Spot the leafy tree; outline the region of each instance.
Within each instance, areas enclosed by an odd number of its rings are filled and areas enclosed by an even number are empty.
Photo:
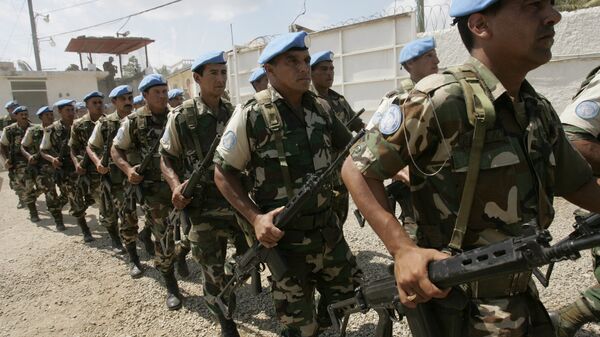
[[[171,74],[169,70],[166,65],[164,65],[157,69],[157,72],[161,75],[166,78]]]
[[[66,71],[80,71],[80,69],[78,65],[74,64],[70,64],[65,70]]]
[[[134,77],[138,74],[141,73],[142,69],[140,64],[138,60],[135,56],[130,56],[127,64],[123,66],[123,71],[124,77]]]
[[[556,0],[556,8],[561,11],[571,11],[579,9],[592,7],[596,6],[600,6],[600,0]]]

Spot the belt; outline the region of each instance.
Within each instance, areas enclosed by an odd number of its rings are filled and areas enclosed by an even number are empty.
[[[532,273],[531,271],[525,271],[525,272],[503,275],[494,278],[476,281],[466,284],[468,295],[469,293],[471,298],[484,298],[507,297],[516,295],[527,292]]]

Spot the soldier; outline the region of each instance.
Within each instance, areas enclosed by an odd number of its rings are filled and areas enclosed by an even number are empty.
[[[278,229],[273,224],[273,218],[304,184],[308,172],[318,174],[324,171],[332,161],[335,152],[343,148],[351,140],[351,134],[333,114],[327,102],[310,92],[310,56],[305,44],[306,32],[282,34],[269,43],[260,56],[259,63],[265,67],[270,85],[234,113],[215,155],[215,182],[225,197],[253,226],[258,240],[267,247],[276,247],[284,255],[290,268],[281,279],[272,279],[272,294],[278,319],[285,327],[280,336],[313,336],[331,323],[326,312],[315,313],[313,293],[316,287],[324,305],[351,297],[356,285],[353,281],[354,258],[343,236],[338,218],[331,210],[332,196],[330,184],[326,185],[301,209],[297,218],[284,229]],[[238,174],[247,169],[253,179],[250,191],[244,188]]]
[[[215,186],[213,178],[213,170],[200,182],[206,186],[202,195],[195,194],[189,199],[184,198],[182,194],[183,189],[187,184],[187,180],[182,183],[178,177],[189,178],[197,162],[204,160],[206,154],[217,135],[222,135],[226,125],[234,110],[232,104],[222,98],[227,78],[227,67],[224,51],[211,51],[200,56],[192,65],[193,78],[200,88],[201,96],[186,101],[174,111],[169,119],[165,133],[161,140],[162,172],[172,191],[172,204],[179,209],[186,208],[191,224],[191,229],[188,235],[193,257],[200,265],[203,277],[203,286],[205,301],[211,313],[217,317],[220,323],[222,336],[239,336],[234,321],[226,318],[217,305],[215,299],[227,282],[224,269],[228,239],[233,240],[240,232],[231,207]],[[234,304],[236,295],[232,294],[225,299]],[[180,163],[178,171],[174,168],[176,163]]]
[[[27,129],[31,124],[28,117],[28,109],[24,106],[19,106],[11,112],[15,117],[16,122],[5,128],[0,139],[0,146],[2,155],[5,160],[4,165],[14,176],[14,188],[20,198],[30,211],[30,218],[32,222],[40,221],[36,206],[37,192],[35,188],[34,178],[28,166],[28,161],[23,155],[20,150],[20,145]]]
[[[566,135],[576,149],[580,152],[590,165],[596,177],[600,177],[600,66],[589,74],[571,103],[560,116]],[[600,284],[597,284],[585,290],[576,301],[560,309],[557,315],[551,313],[551,318],[557,318],[557,335],[561,337],[572,336],[586,323],[600,321]],[[594,275],[600,283],[600,246],[591,250],[594,258]]]
[[[115,112],[107,116],[100,117],[88,141],[87,152],[98,173],[102,176],[101,188],[103,192],[100,197],[104,204],[109,204],[108,210],[113,217],[121,216],[121,224],[118,229],[129,257],[130,263],[129,275],[133,278],[140,278],[144,272],[136,248],[136,240],[138,236],[138,221],[137,212],[124,213],[124,193],[123,184],[125,177],[121,171],[116,167],[110,158],[110,147],[122,120],[127,117],[133,110],[132,99],[132,88],[126,85],[116,86],[110,93],[109,97],[116,108]],[[142,238],[147,250],[153,254],[154,247],[150,237],[151,233],[148,225],[144,227]]]
[[[108,200],[101,197],[100,193],[101,175],[96,170],[94,163],[90,158],[86,150],[88,142],[97,121],[104,116],[104,94],[97,91],[92,91],[85,96],[83,100],[86,105],[87,113],[80,118],[75,120],[73,123],[69,144],[71,157],[75,166],[76,172],[80,177],[77,191],[81,194],[76,200],[83,204],[78,204],[79,209],[76,211],[84,214],[89,206],[97,202],[99,206],[99,222],[107,231],[111,239],[112,248],[115,253],[124,254],[125,252],[119,236],[118,221],[118,217],[112,206],[112,201],[107,205]],[[83,187],[82,184],[87,186]]]
[[[134,97],[133,100],[133,109],[134,111],[144,106],[145,102],[144,98],[142,94],[139,95]]]
[[[47,208],[54,220],[57,231],[65,231],[62,212],[62,204],[56,190],[56,186],[54,180],[54,170],[49,162],[41,158],[40,151],[40,146],[44,133],[44,129],[52,124],[54,120],[53,110],[46,106],[42,106],[36,113],[42,124],[31,125],[27,130],[21,142],[21,152],[26,159],[31,167],[35,167],[38,171],[35,177],[35,185],[37,190],[45,194]]]
[[[151,74],[144,77],[138,88],[143,94],[146,104],[123,120],[115,138],[111,150],[111,155],[114,162],[125,174],[129,183],[140,186],[143,194],[143,207],[147,221],[150,222],[155,241],[155,267],[162,273],[167,289],[167,295],[166,304],[169,310],[179,310],[182,305],[182,299],[174,273],[174,266],[175,252],[173,233],[168,231],[166,220],[171,209],[171,196],[169,189],[160,172],[160,157],[157,150],[160,139],[164,131],[169,111],[167,103],[168,88],[167,83],[160,74]],[[142,172],[137,172],[139,157],[152,156],[149,166]]]
[[[177,88],[169,90],[168,95],[168,102],[171,109],[174,109],[183,103],[184,99],[184,94],[183,90]]]
[[[249,81],[253,87],[256,92],[258,92],[267,89],[268,85],[268,78],[265,71],[263,67],[257,67],[259,68],[255,69],[249,78]]]
[[[446,258],[450,254],[475,248],[523,234],[523,224],[536,219],[540,228],[548,228],[554,216],[553,197],[558,194],[588,210],[599,212],[600,188],[585,160],[570,145],[549,101],[538,94],[525,79],[527,73],[550,60],[555,26],[562,17],[553,7],[553,1],[484,0],[480,1],[453,1],[450,10],[465,46],[472,56],[467,63],[442,74],[429,75],[418,83],[401,108],[390,108],[381,119],[378,129],[371,130],[353,149],[342,170],[343,178],[355,202],[394,258],[396,278],[400,300],[407,308],[425,308],[433,317],[417,323],[436,324],[449,336],[554,336],[554,331],[544,306],[539,300],[529,271],[480,280],[451,289],[439,290],[427,277],[427,266],[430,261]],[[392,176],[405,165],[409,166],[411,189],[418,228],[416,245],[387,208],[382,181]]]
[[[3,129],[8,126],[16,122],[15,115],[14,117],[13,112],[19,105],[15,100],[7,102],[4,106],[7,112],[6,116],[0,118],[0,136],[1,136]],[[25,207],[25,204],[21,201],[20,196],[16,189],[17,188],[16,179],[14,175],[12,170],[9,170],[9,186],[15,193],[19,199],[17,206],[17,209],[21,209]]]
[[[75,166],[70,156],[70,151],[68,143],[74,118],[74,111],[73,100],[67,99],[63,99],[58,101],[54,104],[58,110],[60,116],[60,120],[54,122],[49,126],[45,130],[40,147],[40,153],[43,158],[52,164],[55,171],[55,182],[59,187],[66,194],[71,207],[71,213],[77,220],[78,225],[81,229],[83,236],[84,242],[88,243],[94,241],[94,239],[86,222],[84,210],[79,206],[77,200],[76,183],[78,175],[75,170]]]

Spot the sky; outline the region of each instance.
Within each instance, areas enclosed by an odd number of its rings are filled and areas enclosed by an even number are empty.
[[[208,50],[228,50],[232,49],[230,23],[233,29],[233,37],[235,45],[243,45],[260,36],[284,33],[297,15],[301,13],[305,3],[306,13],[297,19],[296,23],[314,30],[361,18],[414,6],[414,0],[220,0],[216,1],[198,0],[184,0],[166,7],[124,20],[79,32],[58,36],[54,35],[122,17],[166,3],[172,0],[32,0],[34,12],[43,15],[49,14],[49,22],[45,21],[41,15],[36,18],[42,66],[43,70],[63,70],[70,64],[79,64],[79,55],[64,51],[70,39],[81,35],[94,36],[115,36],[116,32],[130,31],[130,37],[147,37],[156,41],[148,46],[150,65],[157,68],[163,65],[171,66],[183,59],[194,59]],[[33,69],[35,66],[27,0],[0,0],[0,61],[10,61],[25,60]],[[94,55],[94,63],[100,66],[110,55]],[[446,3],[450,0],[426,0],[426,6]],[[143,51],[132,53],[144,62]],[[53,36],[54,47],[48,36]]]

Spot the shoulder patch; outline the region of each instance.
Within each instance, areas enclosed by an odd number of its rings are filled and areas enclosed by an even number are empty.
[[[379,129],[382,134],[386,135],[390,135],[395,133],[399,129],[403,119],[403,114],[400,106],[395,104],[391,104],[386,112],[382,116],[379,122]]]
[[[117,142],[120,142],[124,136],[124,131],[125,133],[123,126],[119,127],[119,128],[115,137],[115,140],[117,140]]]
[[[415,86],[415,90],[417,90],[427,94],[436,90],[439,88],[449,84],[457,82],[455,78],[450,74],[432,74],[420,80]]]
[[[237,142],[237,137],[235,133],[231,130],[230,130],[226,132],[221,141],[223,146],[227,151],[231,151],[233,149]]]
[[[587,100],[579,103],[575,109],[575,112],[577,116],[585,120],[593,119],[597,117],[600,111],[600,104],[597,102],[589,100]]]

